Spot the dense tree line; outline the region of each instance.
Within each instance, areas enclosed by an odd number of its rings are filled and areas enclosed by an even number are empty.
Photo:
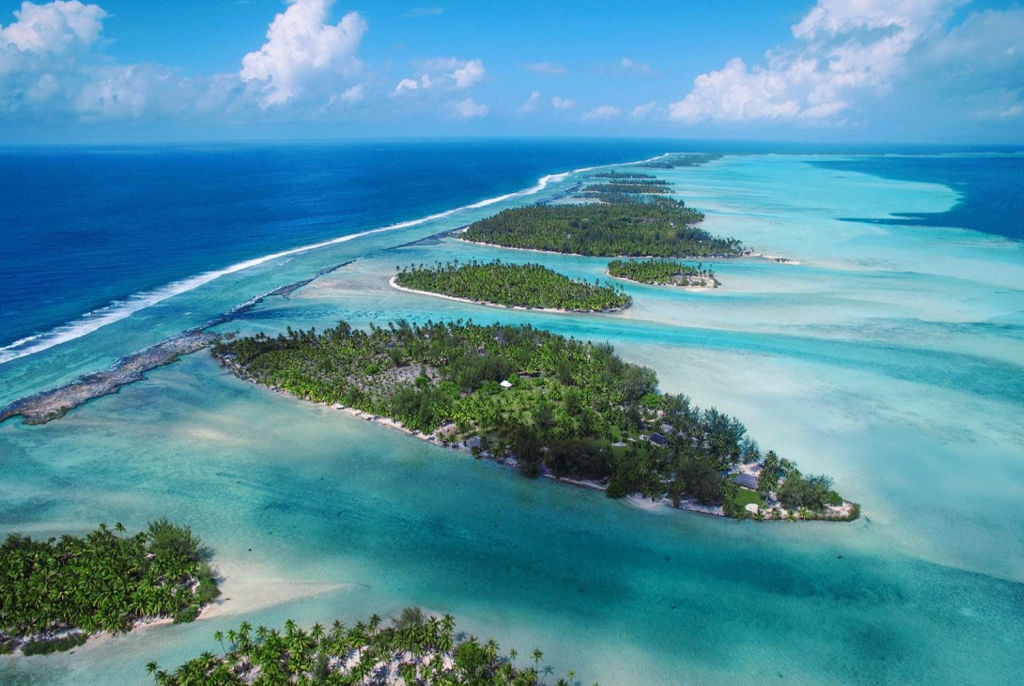
[[[679,167],[688,167],[699,166],[721,158],[722,156],[718,154],[690,153],[667,156],[638,165],[645,168],[666,169],[671,169]]]
[[[516,650],[504,655],[494,640],[482,641],[472,636],[461,638],[455,631],[455,620],[450,616],[426,618],[419,609],[407,608],[396,621],[386,624],[376,615],[349,628],[336,621],[330,629],[318,624],[306,631],[288,619],[282,631],[261,626],[254,630],[245,622],[236,630],[215,634],[223,653],[205,652],[169,673],[152,661],[147,667],[160,686],[222,686],[234,684],[251,684],[273,686],[280,684],[392,685],[501,686],[543,686],[540,675],[543,652],[536,648],[529,657],[534,666],[523,668],[515,666]],[[571,671],[568,679],[558,679],[557,686],[568,686],[573,678]]]
[[[295,331],[273,338],[262,335],[218,342],[213,353],[239,375],[314,401],[340,404],[401,421],[406,427],[429,434],[438,430],[439,440],[466,445],[498,459],[513,458],[527,477],[549,472],[556,476],[604,481],[612,498],[636,492],[658,498],[693,497],[706,504],[722,504],[730,471],[739,462],[757,462],[761,456],[741,422],[716,410],[693,407],[686,396],[658,394],[656,374],[650,369],[624,362],[611,348],[560,336],[527,326],[481,326],[463,322],[414,325],[401,321],[384,328],[354,329],[344,322],[325,332]]]
[[[611,276],[628,279],[642,283],[658,285],[678,285],[685,286],[693,283],[702,284],[709,280],[716,287],[719,282],[715,279],[713,270],[709,268],[704,268],[702,263],[694,266],[675,261],[655,260],[616,260],[609,263],[608,271]]]
[[[731,256],[741,253],[740,241],[729,238],[719,238],[691,225],[703,220],[703,215],[675,200],[661,199],[657,202],[633,202],[521,207],[505,210],[492,217],[474,223],[460,236],[466,240],[517,248],[527,248],[596,256],[656,256],[660,257],[713,256]]]
[[[20,646],[25,654],[72,647],[84,641],[84,636],[99,631],[119,632],[131,630],[135,621],[160,617],[172,617],[177,621],[192,621],[202,607],[220,594],[212,571],[205,561],[200,541],[189,529],[161,519],[151,523],[147,531],[131,536],[118,535],[125,531],[119,523],[113,530],[104,525],[82,537],[68,535],[43,541],[11,533],[0,549],[0,645],[9,651]]]
[[[652,174],[629,172],[620,172],[612,170],[614,171],[591,174],[591,178],[623,180],[652,180],[658,178]]]
[[[573,280],[539,264],[505,264],[498,261],[487,263],[472,262],[462,264],[455,262],[430,266],[422,265],[404,269],[396,275],[395,282],[399,286],[482,302],[514,307],[545,308],[584,312],[617,310],[628,307],[633,300],[617,287]]]
[[[662,181],[636,181],[626,182],[615,181],[608,183],[588,184],[583,190],[586,193],[619,193],[642,194],[663,194],[671,192],[671,189],[667,183]]]

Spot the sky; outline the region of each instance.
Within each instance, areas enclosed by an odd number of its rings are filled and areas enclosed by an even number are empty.
[[[0,1],[0,144],[507,136],[651,137],[853,143],[1024,143],[1024,7],[1017,0],[701,0],[633,3],[567,0],[412,3],[351,0],[118,0],[34,2]]]

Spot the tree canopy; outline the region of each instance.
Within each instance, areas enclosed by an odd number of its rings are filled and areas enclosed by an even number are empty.
[[[401,320],[384,328],[354,329],[344,322],[326,332],[295,331],[273,338],[264,335],[221,341],[213,353],[238,375],[316,402],[336,403],[392,419],[445,443],[465,446],[497,459],[513,459],[524,474],[591,479],[605,483],[610,497],[638,492],[658,498],[674,493],[710,504],[722,504],[729,472],[738,463],[756,458],[756,444],[745,439],[746,429],[738,420],[716,410],[695,408],[686,396],[658,394],[654,371],[622,361],[609,345],[593,344],[525,326],[480,325],[458,322],[411,325]]]
[[[113,530],[103,524],[83,537],[67,535],[42,541],[11,533],[0,549],[0,643],[21,644],[25,652],[32,652],[32,644],[47,641],[58,633],[92,633],[102,630],[113,632],[130,631],[135,621],[159,617],[174,617],[176,621],[192,621],[202,607],[219,594],[212,570],[204,559],[204,552],[199,540],[189,528],[161,519],[151,523],[147,531],[130,536],[120,534],[125,530],[119,523]]]
[[[691,226],[704,218],[702,214],[687,207],[679,201],[661,198],[646,202],[630,202],[626,193],[617,193],[628,198],[626,202],[524,207],[505,210],[492,217],[471,224],[460,237],[466,240],[516,248],[534,249],[594,256],[627,256],[688,257],[733,256],[743,252],[737,239],[715,237],[704,230]]]
[[[224,686],[234,684],[251,684],[270,686],[281,684],[336,684],[340,686],[369,683],[383,685],[443,684],[447,686],[544,686],[540,676],[542,651],[535,649],[532,654],[533,665],[525,668],[514,665],[515,650],[505,655],[494,640],[482,641],[472,636],[462,638],[452,617],[426,617],[416,608],[407,608],[398,619],[388,625],[377,615],[348,627],[336,621],[329,629],[317,623],[307,631],[288,619],[282,631],[262,626],[254,629],[247,623],[214,637],[223,648],[219,655],[208,651],[171,671],[164,670],[153,661],[147,667],[159,686]],[[556,686],[569,686],[569,680],[557,679]]]
[[[652,260],[616,260],[609,263],[608,272],[611,276],[654,285],[674,285],[678,286],[699,285],[711,285],[717,287],[719,284],[711,268],[704,268],[703,263],[695,266],[676,261]]]
[[[574,280],[538,264],[504,264],[499,261],[483,264],[473,261],[462,264],[455,262],[430,266],[422,265],[404,269],[395,276],[395,283],[403,287],[467,299],[477,302],[516,307],[557,309],[569,311],[585,312],[618,310],[629,306],[633,300],[617,287]]]

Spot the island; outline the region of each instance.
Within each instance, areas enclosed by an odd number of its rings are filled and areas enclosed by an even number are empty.
[[[667,155],[636,165],[643,168],[666,169],[672,169],[682,167],[693,167],[703,165],[721,158],[723,156],[718,154],[696,153],[683,153]]]
[[[666,194],[671,192],[671,183],[653,178],[623,177],[622,176],[601,178],[601,183],[590,184],[583,189],[583,195],[607,193],[650,194]]]
[[[615,181],[644,180],[653,180],[658,178],[655,175],[646,173],[634,172],[620,172],[612,169],[612,171],[602,172],[591,174],[589,178],[606,179]]]
[[[710,268],[705,269],[701,263],[695,266],[676,261],[652,260],[643,261],[635,260],[616,260],[609,263],[608,274],[613,277],[653,285],[669,285],[681,287],[716,288],[721,285]]]
[[[201,542],[188,528],[160,519],[150,523],[147,531],[128,536],[120,523],[112,529],[103,524],[83,537],[68,535],[41,541],[11,533],[0,549],[0,654],[20,653],[27,655],[67,650],[83,644],[94,633],[102,631],[113,633],[128,632],[138,625],[163,620],[176,623],[194,621],[201,609],[219,595],[216,579]]]
[[[394,287],[413,292],[444,296],[468,302],[517,308],[565,312],[609,312],[621,310],[631,305],[632,299],[618,288],[597,283],[591,284],[569,278],[539,264],[507,264],[497,261],[486,263],[471,262],[461,264],[457,261],[444,264],[438,263],[432,266],[421,265],[403,269],[391,279],[391,283]]]
[[[544,686],[539,674],[551,672],[550,667],[542,667],[543,652],[535,648],[527,658],[533,665],[525,668],[517,667],[514,662],[519,655],[514,649],[504,655],[494,639],[485,641],[456,632],[456,622],[450,615],[428,617],[420,608],[407,608],[388,624],[377,614],[348,628],[336,620],[330,628],[317,624],[305,631],[292,620],[285,621],[283,631],[262,626],[254,629],[244,621],[238,628],[216,633],[213,638],[221,645],[221,654],[206,652],[170,672],[151,661],[146,667],[159,686],[220,686],[232,684],[370,684],[393,686],[419,684],[444,684],[452,686]],[[556,686],[568,686],[576,680],[572,671],[566,677],[557,679]]]
[[[291,330],[272,338],[264,334],[221,340],[211,352],[227,368],[240,377],[304,399],[333,406],[403,430],[442,445],[461,448],[517,468],[527,477],[546,476],[598,489],[615,498],[637,494],[652,501],[723,516],[787,519],[854,519],[860,510],[837,495],[828,476],[803,476],[794,464],[770,451],[764,456],[739,421],[714,409],[695,408],[685,395],[660,394],[653,370],[622,361],[611,347],[564,337],[528,326],[479,325],[462,321],[416,325],[400,320],[385,327],[353,328],[345,321],[324,332]]]
[[[668,181],[658,179],[655,175],[631,172],[619,172],[613,171],[593,174],[586,178],[599,181],[590,184],[575,192],[574,198],[610,203],[626,203],[647,202],[654,196],[671,193],[672,187]]]
[[[459,235],[462,240],[510,248],[530,249],[587,256],[628,257],[734,257],[742,254],[741,244],[737,239],[716,237],[693,225],[703,220],[703,214],[685,206],[682,201],[657,197],[645,202],[604,202],[584,204],[541,205],[508,209],[467,226]]]

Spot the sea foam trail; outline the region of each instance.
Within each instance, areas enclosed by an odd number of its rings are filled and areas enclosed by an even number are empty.
[[[481,208],[515,198],[537,194],[553,183],[564,181],[571,174],[598,168],[590,168],[542,176],[535,185],[525,189],[505,194],[423,217],[298,247],[243,261],[218,270],[207,271],[166,285],[156,289],[139,293],[83,314],[74,320],[45,332],[25,337],[0,348],[0,364],[40,352],[57,345],[82,337],[103,327],[126,318],[137,312],[180,294],[193,290],[218,278],[263,264],[273,260],[349,241],[369,235],[411,227],[451,216],[459,212]],[[611,166],[631,163],[617,163]]]

